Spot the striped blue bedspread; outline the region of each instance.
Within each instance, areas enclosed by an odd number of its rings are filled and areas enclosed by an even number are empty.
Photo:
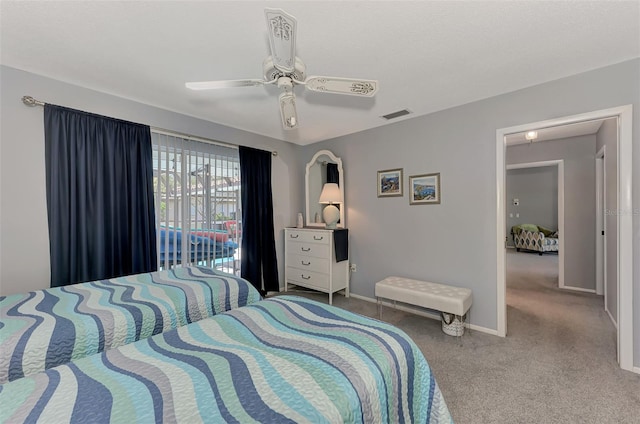
[[[79,360],[0,386],[0,422],[42,422],[142,423],[165,422],[192,423],[198,422],[333,423],[452,423],[451,416],[429,366],[419,349],[406,334],[394,326],[313,301],[293,296],[281,296],[244,307],[130,344]]]
[[[80,358],[129,343],[212,316],[218,313],[259,301],[261,297],[258,291],[246,280],[208,268],[196,267],[179,267],[172,270],[141,274],[36,291],[25,294],[0,297],[0,383],[11,381]]]

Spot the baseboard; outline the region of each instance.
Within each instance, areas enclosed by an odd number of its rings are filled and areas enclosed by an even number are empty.
[[[395,308],[402,311],[411,313],[428,318],[440,321],[441,319],[439,314],[413,308],[408,307],[398,304]],[[491,329],[473,324],[467,323],[467,327],[473,330],[488,334],[497,336],[497,330]],[[350,297],[369,302],[377,304],[378,300],[372,298],[350,293]],[[389,307],[394,308],[393,302],[385,301],[381,301],[382,305]]]
[[[616,322],[611,313],[605,305],[605,311],[609,317],[612,323],[616,329],[617,331],[618,327],[617,322]]]
[[[637,374],[640,374],[640,367],[635,367],[632,369],[632,373],[633,372]]]
[[[594,289],[588,289],[577,287],[563,285],[558,288],[563,289],[570,290],[574,291],[590,293],[596,294],[596,290]]]

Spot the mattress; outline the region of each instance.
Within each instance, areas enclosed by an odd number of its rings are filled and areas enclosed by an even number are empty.
[[[256,302],[261,299],[259,292],[246,280],[208,268],[198,267],[180,267],[170,270],[141,274],[54,288],[0,298],[0,384],[112,348],[120,346],[242,306]]]
[[[82,359],[0,386],[0,421],[53,422],[173,422],[364,423],[451,423],[452,419],[432,372],[420,350],[406,334],[392,325],[310,300],[291,296],[282,296],[243,307],[130,344]]]

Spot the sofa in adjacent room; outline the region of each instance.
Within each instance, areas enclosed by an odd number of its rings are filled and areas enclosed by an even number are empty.
[[[544,227],[533,224],[520,224],[512,227],[511,232],[517,252],[523,249],[537,252],[541,255],[546,252],[559,252],[559,246],[558,231],[551,230]]]

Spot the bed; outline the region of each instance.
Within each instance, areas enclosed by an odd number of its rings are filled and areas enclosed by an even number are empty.
[[[382,422],[451,423],[452,419],[429,366],[418,348],[405,333],[392,325],[307,299],[291,296],[279,296],[221,314],[130,344],[81,359],[0,386],[0,422],[45,422],[212,422],[332,423],[341,422],[378,423]]]
[[[258,291],[246,280],[208,268],[200,267],[180,267],[170,270],[141,274],[54,288],[0,298],[0,384],[111,348],[120,346],[245,305],[259,301],[261,297]]]

